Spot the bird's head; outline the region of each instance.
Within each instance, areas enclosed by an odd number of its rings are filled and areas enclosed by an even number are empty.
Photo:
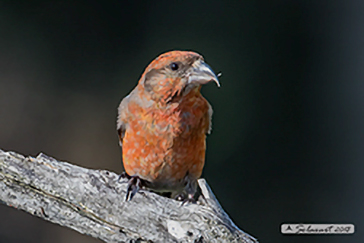
[[[219,87],[220,85],[217,77],[211,68],[204,61],[203,57],[195,52],[185,51],[170,51],[159,56],[148,65],[143,74],[139,82],[139,86],[141,86],[145,92],[151,95],[151,98],[155,100],[167,102],[177,100],[192,91],[199,92],[201,85],[214,81]]]

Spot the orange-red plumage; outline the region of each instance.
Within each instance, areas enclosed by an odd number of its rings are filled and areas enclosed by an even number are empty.
[[[195,193],[197,180],[201,175],[204,166],[206,143],[206,134],[210,132],[212,111],[211,107],[200,92],[201,85],[211,81],[218,83],[217,77],[199,54],[185,51],[172,51],[161,55],[153,61],[145,70],[138,84],[132,92],[121,101],[119,108],[119,114],[117,122],[125,172],[130,176],[135,176],[147,182],[149,187],[153,190],[170,192],[174,195],[185,193],[191,198]]]

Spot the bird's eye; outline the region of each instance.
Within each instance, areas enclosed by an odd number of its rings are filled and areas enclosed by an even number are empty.
[[[174,62],[170,64],[170,67],[172,71],[174,71],[178,70],[179,67],[177,63]]]

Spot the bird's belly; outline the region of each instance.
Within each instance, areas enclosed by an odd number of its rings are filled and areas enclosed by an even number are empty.
[[[156,189],[163,191],[176,190],[185,186],[185,178],[188,174],[189,178],[196,179],[200,177],[203,169],[205,157],[205,135],[203,131],[192,131],[176,133],[171,130],[161,132],[155,131],[152,132],[144,130],[140,127],[136,129],[129,129],[125,134],[123,141],[123,160],[125,171],[130,175],[137,175],[143,179],[150,181]]]

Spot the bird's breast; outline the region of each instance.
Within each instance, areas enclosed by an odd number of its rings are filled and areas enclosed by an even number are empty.
[[[203,99],[187,100],[183,103],[174,104],[170,104],[166,107],[150,107],[146,108],[135,104],[129,107],[129,109],[133,115],[129,120],[123,141],[123,159],[126,172],[130,175],[138,175],[147,180],[161,184],[174,185],[183,180],[187,173],[197,178],[200,176],[203,168],[205,156],[205,135],[208,125],[208,120],[206,115],[208,111],[207,101]]]

